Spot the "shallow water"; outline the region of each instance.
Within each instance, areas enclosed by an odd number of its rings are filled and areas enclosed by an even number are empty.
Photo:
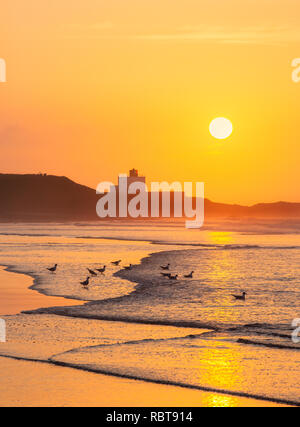
[[[299,402],[300,388],[297,378],[299,371],[299,355],[297,351],[279,350],[271,352],[267,348],[241,345],[234,341],[234,337],[220,335],[214,338],[206,339],[199,337],[158,341],[150,343],[144,342],[107,346],[100,346],[77,350],[54,357],[55,360],[97,371],[123,375],[130,378],[145,379],[166,383],[189,386],[201,389],[224,390],[241,396],[246,395],[259,398],[267,398],[279,401],[285,399],[292,402]]]
[[[79,325],[83,322],[100,322],[81,318],[106,319],[116,326],[118,321],[133,322],[126,334],[117,328],[110,334],[121,337],[121,346],[108,340],[103,348],[103,342],[91,339],[96,326],[88,327],[87,342],[67,340],[67,333],[62,334],[61,341],[71,344],[55,348],[48,356],[60,362],[131,377],[230,392],[278,401],[300,402],[300,394],[297,378],[299,374],[299,345],[293,344],[291,338],[291,321],[300,316],[300,234],[290,233],[292,226],[288,225],[280,234],[269,234],[276,226],[265,227],[260,223],[247,235],[244,224],[241,232],[185,230],[182,226],[146,225],[110,225],[97,227],[93,224],[77,225],[0,225],[0,264],[12,266],[15,270],[32,275],[35,279],[34,288],[42,293],[91,302],[78,306],[49,308],[37,311],[51,318],[64,319],[62,323],[67,323],[66,317],[51,317],[52,313],[67,316]],[[136,323],[147,323],[176,326],[176,335],[167,336],[159,325],[154,337],[143,324],[137,337],[134,331]],[[87,267],[93,269],[108,265],[105,274],[93,278],[87,291],[78,283],[87,277]],[[179,275],[177,282],[161,277],[161,264],[171,263],[171,272]],[[9,349],[10,354],[19,351],[26,357],[26,341],[20,334],[18,347],[13,343]],[[231,295],[247,291],[247,301],[236,301]],[[55,263],[60,264],[57,273],[51,274],[45,269]],[[199,337],[202,328],[215,330],[214,334]],[[122,258],[121,267],[112,266],[110,261]],[[122,265],[134,264],[132,271],[124,271]],[[187,279],[182,276],[194,270],[194,279]],[[51,331],[55,326],[52,319],[47,328]],[[139,341],[134,344],[125,344],[132,341]],[[71,353],[64,352],[73,349]]]

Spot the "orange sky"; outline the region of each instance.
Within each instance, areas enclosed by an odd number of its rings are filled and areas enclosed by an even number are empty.
[[[247,203],[282,200],[300,201],[298,186],[300,178],[300,137],[299,114],[300,84],[292,82],[291,60],[300,56],[300,1],[296,0],[87,0],[52,0],[48,3],[37,0],[11,0],[1,5],[0,30],[0,58],[6,59],[8,83],[0,85],[0,171],[21,173],[44,172],[68,176],[78,182],[95,187],[102,180],[116,180],[116,176],[132,167],[138,168],[149,180],[204,181],[206,185],[206,196],[217,201]],[[208,133],[209,121],[218,116],[228,117],[234,124],[234,134],[224,142],[215,141]]]

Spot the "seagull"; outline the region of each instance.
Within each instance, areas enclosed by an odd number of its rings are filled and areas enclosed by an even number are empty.
[[[90,284],[89,283],[90,277],[86,277],[88,278],[84,281],[79,283],[83,286],[86,287]]]
[[[106,266],[104,264],[104,267],[100,269],[96,269],[99,273],[104,274],[105,270],[106,270]]]
[[[125,266],[124,269],[127,270],[131,270],[132,268],[132,264],[128,265],[130,266]]]
[[[87,269],[92,276],[97,276],[97,273],[94,273],[96,272],[88,268]]]
[[[114,266],[119,266],[119,265],[121,262],[121,260],[117,260],[119,261],[114,261],[110,264],[116,265]]]
[[[56,263],[55,266],[51,268],[47,268],[48,271],[49,269],[49,271],[54,273],[56,270],[58,265]]]
[[[167,266],[161,266],[160,265],[161,269],[165,270],[169,270],[170,264],[165,265]]]
[[[164,277],[168,277],[168,279],[171,275],[171,273],[159,273]]]
[[[244,291],[242,295],[232,295],[236,300],[240,300],[245,301],[246,299],[246,297],[247,293],[245,292]]]
[[[185,278],[193,278],[194,271],[191,271],[191,273],[187,275],[184,275]]]
[[[171,275],[168,276],[170,280],[177,280],[178,276],[178,274],[174,275],[169,274]]]

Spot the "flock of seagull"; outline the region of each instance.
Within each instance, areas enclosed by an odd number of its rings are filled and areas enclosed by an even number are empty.
[[[164,277],[168,278],[170,280],[177,280],[179,276],[178,274],[174,275],[170,274],[172,273],[161,272],[161,275]],[[183,276],[185,278],[193,278],[194,271],[192,271],[188,274]],[[163,270],[170,270],[170,264],[165,265],[167,266],[161,266],[159,267]]]
[[[87,268],[89,275],[86,279],[85,281],[80,282],[80,283],[83,287],[87,289],[90,283],[90,281],[91,277],[95,277],[96,276],[100,273],[100,274],[104,275],[105,272],[107,267],[105,264],[102,268],[98,268],[94,270]],[[49,268],[47,268],[48,271],[52,273],[55,273],[58,267],[58,264],[55,264],[53,267]],[[121,260],[119,260],[111,262],[111,264],[115,266],[119,266],[121,262]],[[124,269],[127,270],[131,270],[133,266],[131,264],[128,266],[124,266]]]
[[[169,279],[170,280],[177,280],[179,276],[178,274],[174,275],[168,272],[161,272],[160,274],[164,277]],[[232,298],[233,297],[237,300],[245,301],[247,293],[243,291],[242,295],[236,295],[232,294]],[[185,278],[189,278],[192,279],[193,277],[194,271],[192,271],[188,274],[182,276]],[[165,270],[170,270],[170,264],[168,264],[164,266],[160,266],[161,269],[167,271]]]
[[[79,283],[85,288],[88,288],[90,281],[91,276],[96,277],[100,272],[103,276],[106,270],[106,265],[105,265],[101,268],[93,270],[88,268],[87,269],[90,275],[90,276],[87,277],[85,281]],[[170,280],[177,280],[179,276],[178,274],[173,275],[169,272],[170,268],[170,264],[168,263],[169,264],[160,266],[161,270],[165,271],[160,273],[163,277],[167,278]],[[245,301],[247,293],[243,291],[242,295],[236,295],[232,294],[232,298],[233,297],[237,300]],[[59,264],[56,264],[52,267],[46,269],[52,273],[56,272],[58,265]],[[193,278],[194,271],[191,271],[189,274],[183,275],[184,278],[191,279]],[[119,260],[111,262],[111,264],[115,266],[119,266],[122,260]],[[127,266],[122,267],[126,270],[131,270],[133,266],[131,265]]]

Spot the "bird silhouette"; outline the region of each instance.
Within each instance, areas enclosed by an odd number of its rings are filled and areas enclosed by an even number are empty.
[[[83,286],[86,287],[90,284],[89,283],[90,277],[86,277],[88,278],[84,281],[79,283]]]
[[[94,271],[88,268],[87,269],[92,276],[97,276],[97,273]]]
[[[242,295],[232,295],[236,300],[240,300],[245,301],[246,299],[246,297],[247,293],[245,292],[244,291]]]
[[[171,273],[159,273],[164,277],[170,277],[171,275]]]
[[[46,269],[53,273],[57,270],[57,266],[59,265],[55,264],[55,266],[50,268],[48,268]]]
[[[104,264],[104,267],[100,269],[96,269],[99,273],[104,274],[105,270],[106,270],[106,266]]]
[[[186,278],[193,278],[194,271],[191,271],[191,273],[183,276]]]

